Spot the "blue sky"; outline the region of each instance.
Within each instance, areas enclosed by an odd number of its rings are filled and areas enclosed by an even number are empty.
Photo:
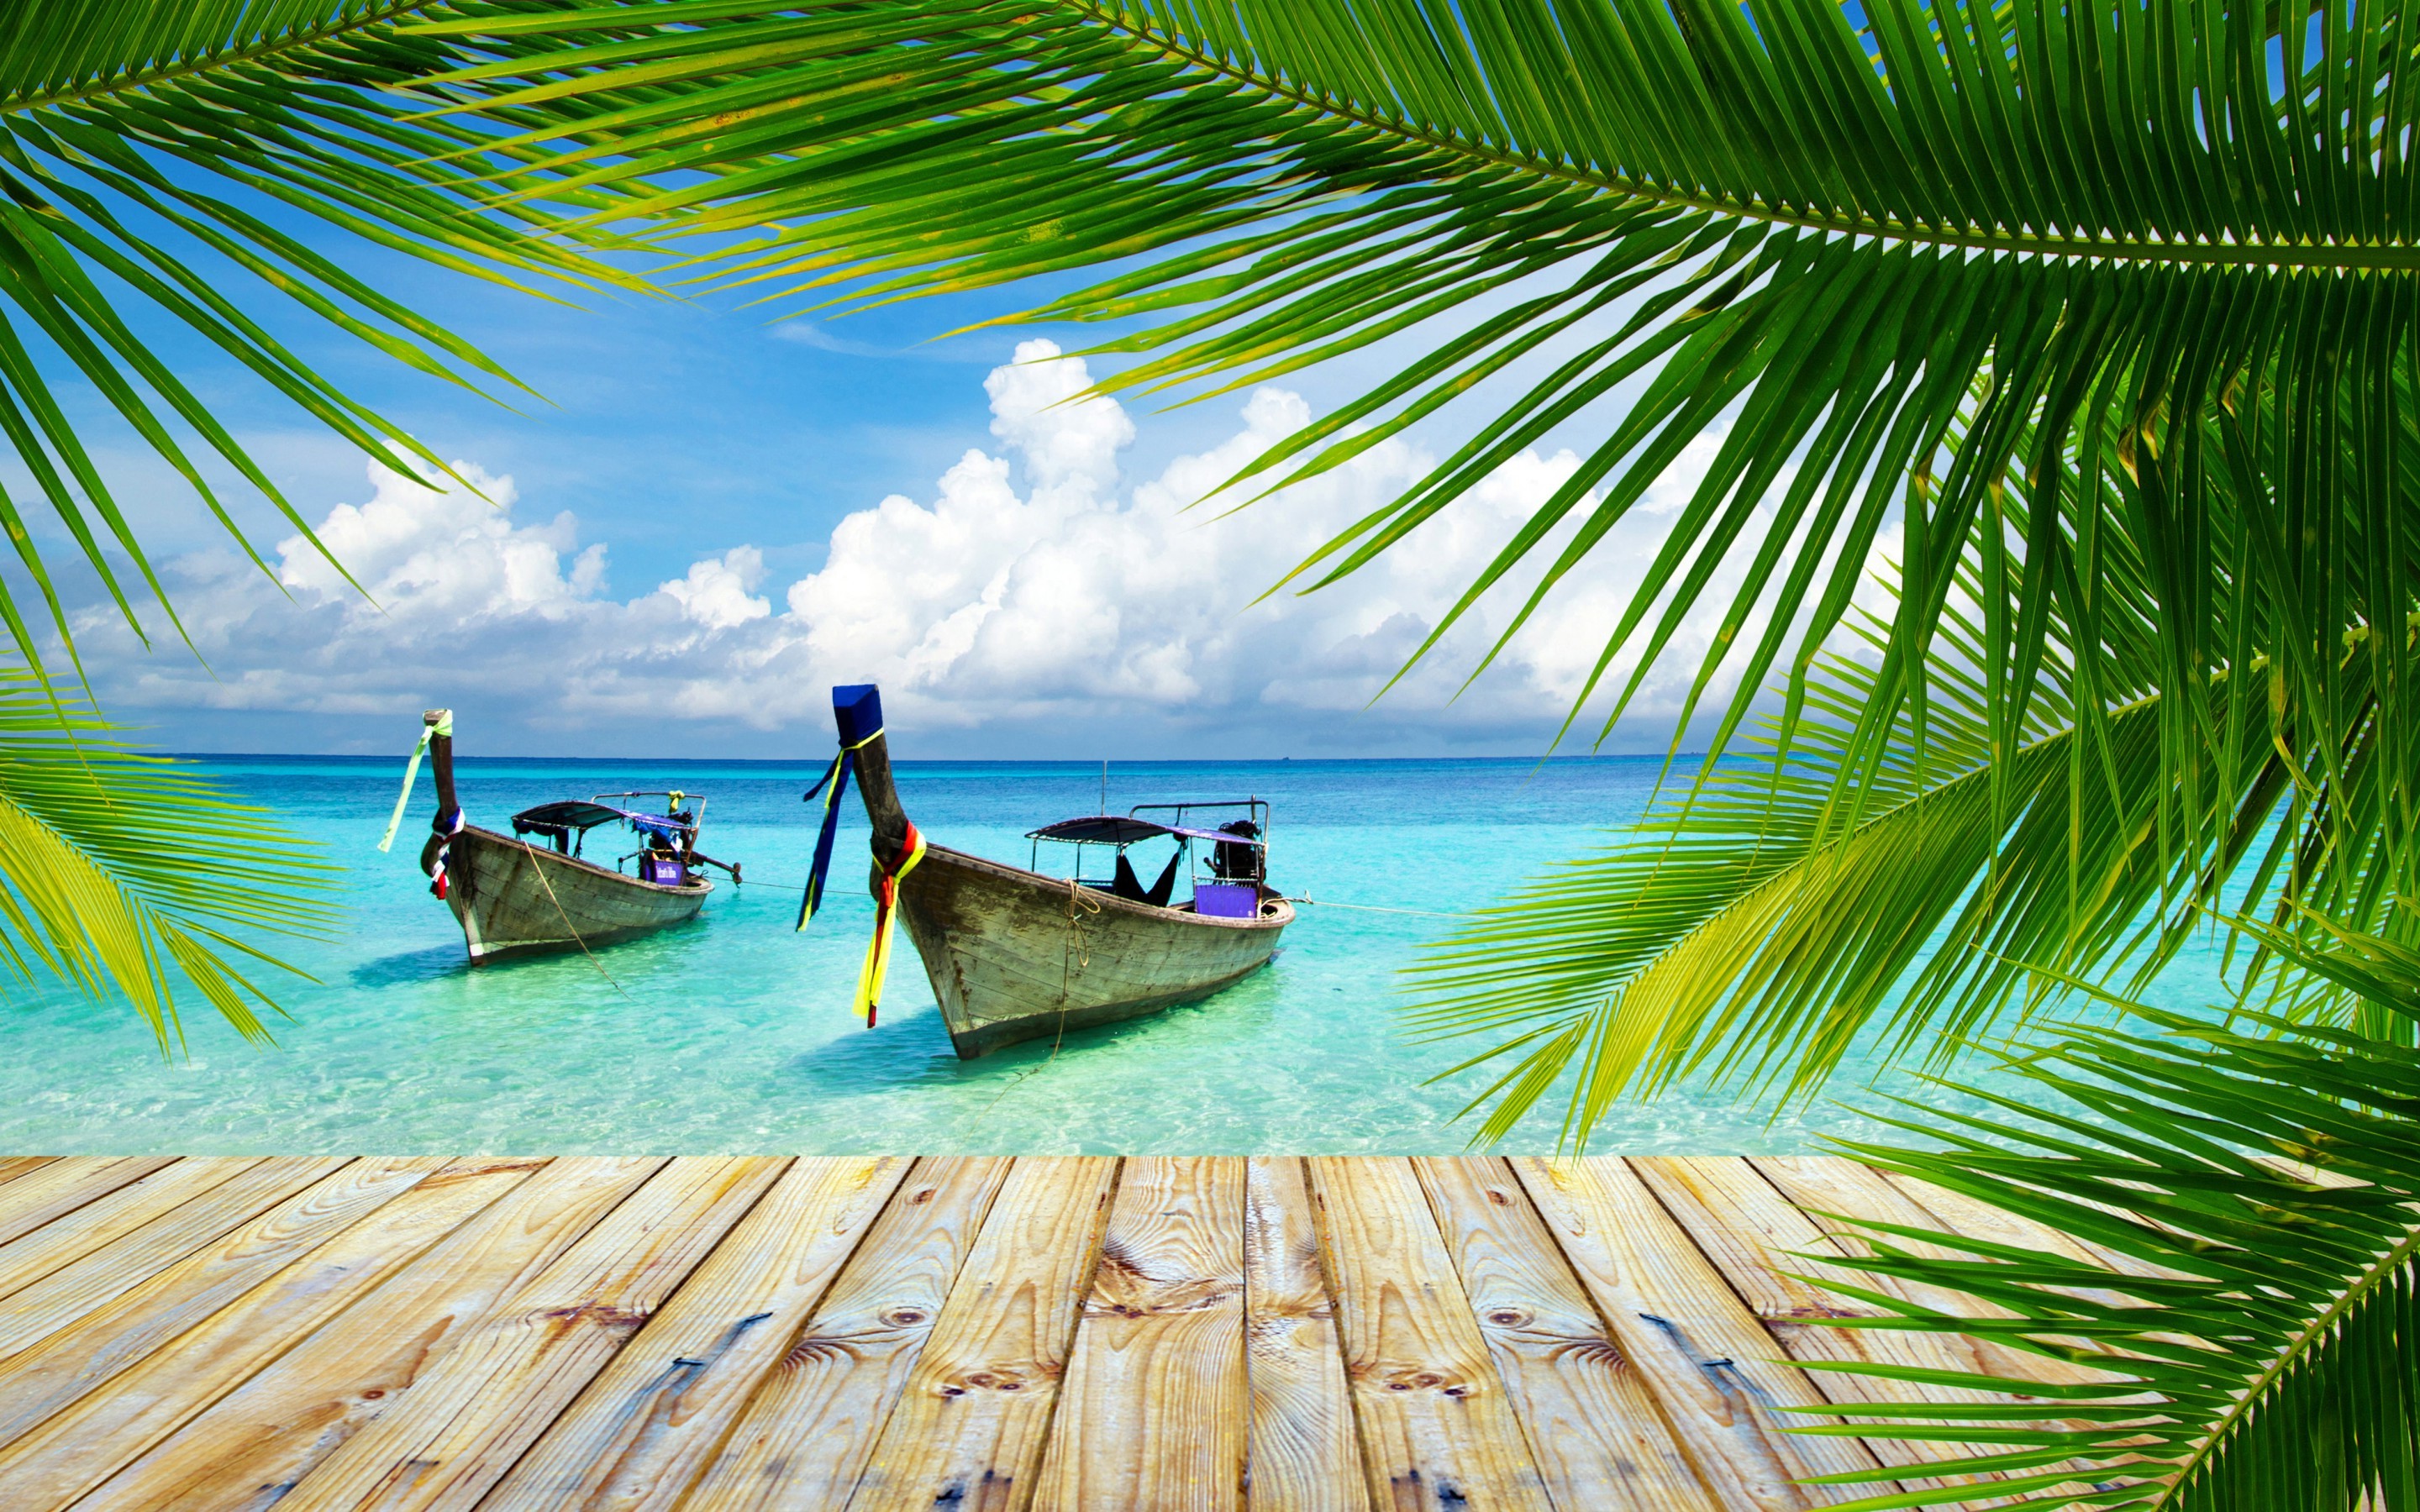
[[[1038,287],[915,302],[832,321],[714,300],[592,297],[557,306],[317,235],[386,288],[472,338],[546,397],[511,409],[408,371],[318,323],[252,301],[321,370],[482,482],[495,504],[386,474],[198,342],[153,323],[150,333],[379,600],[348,590],[260,503],[245,518],[279,581],[243,565],[175,477],[116,428],[94,396],[67,385],[158,560],[200,655],[163,632],[143,651],[71,573],[83,649],[105,708],[170,749],[381,752],[409,740],[424,703],[459,708],[465,748],[498,754],[806,754],[828,745],[827,683],[883,681],[909,754],[946,757],[1534,754],[1552,738],[1625,592],[1692,477],[1690,457],[1486,677],[1459,690],[1511,605],[1492,602],[1410,679],[1370,704],[1459,589],[1571,465],[1569,454],[1534,454],[1351,583],[1309,598],[1252,599],[1326,533],[1415,479],[1466,419],[1378,448],[1343,471],[1218,522],[1182,511],[1261,446],[1374,379],[1408,348],[1380,349],[1267,390],[1177,409],[1071,402],[1088,370],[1034,339],[1081,344],[1081,330],[990,329],[936,341],[940,332],[1036,302]],[[1658,677],[1606,749],[1663,749],[1691,661]]]

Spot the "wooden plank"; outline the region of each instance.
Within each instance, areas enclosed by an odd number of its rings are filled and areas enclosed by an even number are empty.
[[[1748,1162],[1827,1241],[1830,1251],[1851,1259],[1869,1252],[1854,1228],[1826,1214],[1872,1219],[1910,1227],[1940,1227],[1936,1218],[1871,1169],[1843,1157],[1765,1157]],[[1911,1339],[1930,1342],[1967,1368],[2018,1379],[2067,1383],[2107,1380],[2106,1374],[1993,1343],[1953,1334],[1908,1335]],[[1875,1289],[1930,1309],[1969,1316],[2010,1316],[2006,1310],[1947,1288],[1896,1278],[1867,1275],[1866,1284]],[[1942,1259],[1959,1253],[1919,1241],[1896,1239],[1891,1242],[1910,1252]]]
[[[1847,1258],[1810,1216],[1794,1206],[1747,1160],[1713,1157],[1652,1157],[1634,1162],[1668,1207],[1762,1318],[1775,1339],[1795,1359],[1970,1371],[1986,1366],[1975,1343],[1959,1335],[1810,1326],[1807,1319],[1882,1316],[1884,1310],[1825,1289],[1816,1282],[1833,1276],[1879,1291],[1895,1292],[1895,1283],[1823,1257]],[[1962,1388],[1823,1372],[1816,1376],[1818,1386],[1834,1401],[1964,1403],[1986,1400],[1985,1395]],[[1871,1438],[1867,1443],[1885,1464],[1907,1466],[1990,1452],[1988,1446]]]
[[[542,1159],[471,1159],[453,1163],[385,1203],[131,1368],[23,1435],[0,1445],[0,1507],[65,1506],[241,1382],[524,1180]]]
[[[1244,1352],[1244,1162],[1233,1157],[1132,1157],[1121,1173],[1091,1291],[1083,1305],[1054,1427],[1032,1505],[1043,1512],[1240,1512],[1249,1402]]]
[[[503,1301],[536,1276],[666,1163],[660,1158],[560,1157],[446,1238],[441,1244],[125,1469],[78,1504],[85,1512],[250,1512],[281,1496],[381,1412],[392,1409]]]
[[[1019,1158],[991,1211],[848,1504],[851,1512],[1010,1512],[1028,1504],[1081,1304],[1090,1288],[1120,1163],[1111,1158]]]
[[[171,1164],[175,1157],[70,1157],[54,1160],[23,1172],[0,1190],[0,1242],[11,1242],[81,1207]]]
[[[787,1158],[675,1159],[546,1270],[502,1304],[396,1404],[314,1468],[279,1505],[281,1512],[334,1508],[469,1508],[478,1502],[781,1175]]]
[[[347,1164],[343,1157],[268,1159],[207,1193],[181,1204],[137,1229],[86,1254],[0,1301],[0,1362],[5,1362],[145,1283],[327,1177]]]
[[[799,1159],[497,1486],[489,1505],[669,1510],[721,1444],[763,1379],[779,1365],[800,1329],[906,1175],[909,1162],[902,1157]]]
[[[1877,1170],[1838,1156],[1764,1157],[1751,1162],[1789,1201],[1814,1221],[1842,1255],[1854,1258],[1870,1252],[1849,1220],[1866,1219],[1912,1227],[1948,1227]],[[2115,1375],[1984,1339],[1951,1334],[1911,1335],[1976,1363],[1972,1367],[2012,1380],[2061,1384],[2111,1381]],[[1880,1276],[1875,1288],[1934,1310],[1975,1317],[2011,1317],[2009,1310],[1943,1286]],[[2042,1227],[1979,1203],[1962,1202],[1971,1221],[1997,1231],[2004,1241],[2078,1257],[2083,1247]],[[1962,1251],[1895,1235],[1889,1242],[1906,1252],[1940,1258],[1972,1258]],[[2011,1392],[2009,1399],[2044,1401],[2046,1418],[2058,1419],[2050,1400]],[[2091,1425],[2069,1419],[2069,1427],[2087,1429]]]
[[[1558,1506],[1575,1512],[1595,1508],[1715,1510],[1645,1379],[1627,1362],[1506,1161],[1485,1158],[1413,1160],[1441,1234],[1548,1491]]]
[[[330,1175],[0,1365],[0,1443],[14,1440],[120,1373],[425,1179],[444,1163],[441,1158],[368,1158],[343,1164]]]
[[[1780,1431],[1798,1419],[1773,1408],[1825,1405],[1827,1400],[1803,1372],[1775,1360],[1777,1349],[1760,1322],[1627,1164],[1616,1158],[1558,1161],[1521,1157],[1510,1164],[1606,1325],[1616,1347],[1650,1386],[1706,1487],[1723,1507],[1785,1512],[1869,1494],[1874,1489],[1802,1488],[1793,1483],[1803,1476],[1874,1469],[1877,1461],[1854,1440],[1795,1436]]]
[[[2174,1279],[2180,1273],[2062,1231],[1921,1179],[1884,1172],[1883,1177],[1950,1230],[1990,1242],[2033,1248],[2103,1267],[2121,1276]]]
[[[1328,1271],[1333,1277],[1372,1501],[1398,1509],[1518,1509],[1544,1512],[1551,1504],[1419,1183],[1407,1162],[1400,1159],[1314,1157],[1309,1166]]]
[[[1249,1161],[1245,1220],[1246,1355],[1250,1402],[1246,1495],[1249,1512],[1367,1512],[1369,1503],[1334,1304],[1322,1267],[1306,1169],[1299,1159],[1254,1157]]]
[[[768,1512],[775,1508],[839,1507],[855,1486],[895,1401],[899,1400],[988,1211],[1014,1163],[1004,1156],[920,1160],[773,1374],[765,1381],[719,1453],[702,1470],[682,1512]]]
[[[0,1157],[0,1184],[4,1184],[51,1163],[54,1157],[33,1156],[18,1157]]]
[[[5,1297],[140,1227],[258,1165],[258,1158],[192,1158],[179,1159],[0,1246],[0,1297]]]

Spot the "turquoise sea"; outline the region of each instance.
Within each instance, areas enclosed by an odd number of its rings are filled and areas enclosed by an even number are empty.
[[[491,825],[544,798],[668,787],[708,795],[702,849],[744,863],[746,886],[720,885],[696,923],[597,952],[468,968],[459,931],[413,866],[433,797],[425,771],[392,855],[374,850],[402,774],[393,759],[208,757],[204,769],[318,841],[345,867],[337,937],[282,948],[317,980],[284,982],[274,1048],[254,1048],[201,1006],[187,1010],[188,1053],[164,1059],[132,1011],[10,986],[0,1020],[0,1150],[14,1152],[1459,1152],[1469,1135],[1454,1115],[1485,1081],[1470,1073],[1433,1082],[1463,1047],[1415,1042],[1400,1027],[1395,972],[1463,911],[1590,845],[1644,807],[1659,767],[1650,759],[1115,764],[1108,771],[1109,806],[1254,795],[1272,802],[1271,881],[1324,903],[1305,907],[1273,967],[1202,1005],[962,1063],[952,1052],[912,949],[902,936],[879,1027],[866,1030],[847,1008],[873,915],[863,890],[864,817],[851,794],[830,903],[805,934],[791,928],[814,839],[800,795],[820,770],[812,764],[465,760],[459,788],[473,821]],[[1029,827],[1098,808],[1097,764],[906,764],[898,771],[907,810],[936,841],[1024,864]],[[1617,1108],[1591,1141],[1598,1152],[1782,1152],[1874,1130],[1857,1109],[1884,1106],[1855,1066],[1826,1101],[1778,1120],[1729,1091],[1692,1088]],[[2161,997],[2197,1002],[2213,963],[2196,958],[2173,974]],[[1506,1148],[1549,1152],[1559,1127],[1549,1109]]]

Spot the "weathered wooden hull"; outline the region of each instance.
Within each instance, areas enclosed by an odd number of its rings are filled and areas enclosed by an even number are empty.
[[[899,884],[900,916],[923,962],[957,1054],[971,1059],[1011,1043],[1143,1015],[1209,995],[1268,964],[1294,915],[1292,905],[1268,893],[1256,918],[1202,918],[1184,909],[1152,906],[931,844],[922,860]]]
[[[462,926],[473,965],[507,957],[592,948],[652,932],[694,918],[713,887],[701,878],[680,887],[659,886],[493,831],[466,826],[447,841],[447,903]]]

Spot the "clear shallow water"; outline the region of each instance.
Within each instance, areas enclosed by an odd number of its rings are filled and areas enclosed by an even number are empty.
[[[1307,906],[1273,967],[1202,1005],[966,1062],[953,1055],[912,947],[902,936],[878,1028],[865,1030],[847,1007],[873,916],[862,887],[865,821],[851,795],[828,905],[804,935],[790,929],[814,838],[799,795],[820,769],[807,764],[464,761],[458,785],[473,820],[492,825],[535,801],[611,790],[675,788],[709,795],[704,849],[744,863],[748,886],[720,885],[696,923],[597,952],[468,968],[459,930],[413,866],[432,793],[425,774],[391,856],[373,849],[396,794],[399,762],[333,758],[210,758],[207,770],[324,844],[347,871],[339,937],[283,948],[318,982],[285,982],[275,1048],[250,1047],[205,1008],[187,1008],[190,1056],[163,1061],[132,1012],[11,987],[0,1018],[0,1150],[23,1152],[590,1152],[1457,1153],[1470,1132],[1452,1117],[1486,1082],[1475,1072],[1431,1084],[1459,1047],[1412,1042],[1395,1020],[1394,974],[1448,919]],[[1115,764],[1109,804],[1256,795],[1273,801],[1271,879],[1292,895],[1446,913],[1481,904],[1640,812],[1658,767],[1652,759]],[[906,808],[937,841],[1023,864],[1026,828],[1097,807],[1099,767],[1081,764],[903,764],[898,772]],[[1591,1141],[1599,1152],[1772,1152],[1881,1131],[1837,1102],[1776,1121],[1726,1091],[1689,1088],[1615,1108]],[[1505,1149],[1551,1151],[1559,1098]],[[2211,963],[2195,960],[2162,997],[2196,1002]],[[1853,1067],[1833,1095],[1867,1109],[1884,1106]]]

